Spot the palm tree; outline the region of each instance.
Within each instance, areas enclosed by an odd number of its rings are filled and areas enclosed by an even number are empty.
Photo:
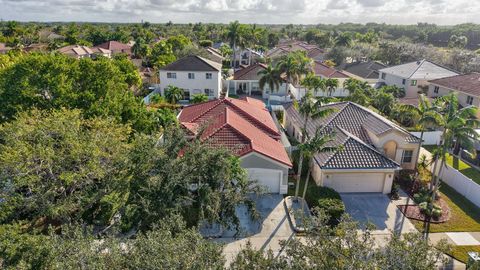
[[[299,145],[300,151],[304,156],[305,160],[310,160],[318,153],[332,152],[337,150],[339,148],[335,146],[327,146],[327,144],[334,140],[334,134],[328,134],[322,133],[322,128],[317,128],[317,129],[313,137],[311,139],[309,133],[306,134],[307,138],[306,142]],[[306,193],[307,189],[312,168],[312,163],[309,163],[308,170],[306,176],[302,198],[305,200]]]
[[[191,99],[191,103],[196,104],[196,103],[200,103],[208,101],[208,96],[205,94],[197,94],[193,95]]]
[[[230,42],[230,46],[231,46],[233,51],[232,54],[232,60],[231,67],[233,68],[235,67],[236,49],[236,48],[239,42],[240,44],[243,37],[242,25],[238,21],[230,22],[230,23],[227,29],[226,35]]]
[[[260,42],[261,37],[263,33],[263,29],[259,28],[258,28],[256,24],[252,24],[254,25],[248,28],[248,42],[250,46],[254,49],[256,49],[257,44]],[[248,64],[251,65],[251,51],[249,54],[249,60]]]
[[[297,84],[302,78],[304,76],[311,72],[311,59],[305,56],[304,52],[296,51],[298,52],[293,52],[286,55],[281,58],[277,65],[277,67],[281,74],[285,74],[287,86],[288,87],[292,84]]]
[[[282,81],[279,71],[275,68],[270,65],[264,69],[258,72],[257,75],[261,77],[259,81],[259,86],[263,91],[265,87],[267,85],[268,85],[270,90],[273,92],[278,90]]]
[[[317,119],[325,117],[332,113],[335,110],[328,108],[330,109],[320,108],[324,104],[321,99],[315,99],[309,90],[304,97],[302,97],[299,107],[299,112],[302,117],[303,115],[304,121],[303,126],[301,132],[301,144],[305,143],[306,139],[308,121],[311,119]],[[295,198],[298,198],[299,186],[300,181],[303,163],[303,155],[300,149],[297,171],[297,182],[295,192]]]
[[[435,162],[433,170],[433,189],[431,195],[430,211],[433,207],[433,202],[435,202],[440,182],[440,176],[446,161],[449,149],[458,143],[463,143],[463,146],[470,150],[473,150],[473,144],[471,139],[463,140],[467,137],[472,138],[477,138],[478,136],[475,130],[480,121],[476,118],[477,108],[473,106],[470,106],[462,108],[459,107],[457,96],[453,93],[437,98],[437,103],[441,108],[440,112],[442,117],[439,120],[439,125],[443,130],[441,138],[442,142],[438,147],[433,158]],[[429,220],[425,230],[425,239],[428,239],[429,229]],[[435,173],[439,162],[440,162],[438,173]]]
[[[326,78],[325,84],[326,90],[328,94],[328,96],[332,96],[332,94],[339,85],[339,83],[338,79],[332,78],[328,78],[327,80]]]
[[[183,99],[184,95],[184,91],[180,88],[172,85],[169,85],[165,91],[165,97],[168,102],[172,104],[176,104],[179,100]]]

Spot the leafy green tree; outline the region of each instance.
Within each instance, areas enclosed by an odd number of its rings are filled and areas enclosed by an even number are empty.
[[[171,85],[170,85],[165,89],[165,93],[164,93],[166,101],[172,104],[176,104],[177,103],[184,98],[184,92],[181,88]]]
[[[131,131],[129,127],[116,124],[111,120],[93,118],[88,120],[83,119],[79,110],[64,110],[49,112],[35,110],[30,113],[20,113],[13,122],[3,124],[0,128],[0,174],[1,196],[7,203],[0,204],[4,212],[2,223],[17,220],[28,220],[33,223],[60,224],[83,221],[94,224],[107,224],[125,203],[128,189],[129,177],[125,170],[128,151],[128,139]]]
[[[159,108],[157,111],[158,121],[161,127],[165,129],[169,128],[179,123],[178,122],[178,121],[176,112],[169,108],[165,107],[163,108]]]
[[[259,77],[260,75],[259,86],[263,91],[268,84],[270,91],[275,92],[279,90],[280,84],[281,84],[283,80],[280,75],[280,72],[275,68],[270,65],[269,65],[264,69],[260,70],[257,74]]]
[[[312,68],[311,63],[312,60],[307,57],[304,52],[296,51],[283,56],[282,56],[277,64],[277,68],[279,72],[285,75],[287,85],[299,83],[303,77],[310,73]]]
[[[328,96],[332,96],[332,93],[338,88],[339,84],[339,83],[338,79],[333,78],[329,78],[325,80],[325,85],[326,91],[328,95]]]
[[[342,32],[335,37],[334,42],[336,46],[339,46],[348,47],[352,46],[353,41],[352,34],[349,32]]]
[[[385,115],[389,117],[391,113],[395,103],[395,97],[390,93],[389,93],[379,90],[374,96],[372,99],[371,104],[377,109]]]
[[[196,94],[194,95],[193,95],[191,99],[191,103],[197,104],[195,103],[200,103],[208,101],[208,96],[205,94]]]
[[[142,80],[137,67],[130,61],[126,55],[120,54],[119,55],[115,55],[113,59],[113,62],[125,76],[125,81],[131,89],[132,88],[137,88],[141,86]]]
[[[401,88],[395,85],[385,85],[387,86],[383,86],[378,90],[381,91],[391,94],[396,98],[401,98],[405,97],[405,89],[403,88]]]
[[[192,44],[192,41],[187,37],[181,34],[180,35],[174,36],[169,37],[166,41],[166,43],[170,45],[172,50],[173,51],[175,55],[180,51],[181,51],[187,46]]]
[[[162,67],[171,63],[175,61],[176,57],[173,51],[172,45],[169,43],[165,41],[160,41],[153,45],[153,46],[149,59],[150,64],[155,67],[158,68]]]

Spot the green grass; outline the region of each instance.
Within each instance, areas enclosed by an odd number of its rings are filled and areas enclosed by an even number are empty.
[[[476,232],[480,231],[480,208],[476,206],[467,199],[443,182],[440,188],[441,196],[449,206],[451,217],[447,222],[438,224],[430,224],[430,232],[434,233],[437,232]],[[423,230],[423,222],[414,220],[410,220],[421,233]]]
[[[459,261],[464,262],[462,263],[467,263],[468,259],[468,254],[466,253],[470,251],[479,252],[480,254],[480,246],[453,246],[451,251],[449,255],[450,255]]]
[[[447,164],[459,171],[464,175],[469,178],[471,179],[478,184],[480,184],[480,171],[473,167],[472,167],[458,158],[449,154],[447,154],[447,158],[446,160]],[[435,146],[432,145],[422,146],[431,153]]]

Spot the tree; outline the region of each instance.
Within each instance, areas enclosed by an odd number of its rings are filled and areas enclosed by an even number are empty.
[[[300,84],[304,87],[305,87],[307,91],[313,91],[314,95],[318,95],[317,94],[319,90],[325,91],[326,89],[326,80],[323,79],[317,76],[313,73],[309,73],[305,78],[303,78]]]
[[[0,184],[2,192],[1,197],[8,202],[0,204],[3,214],[0,223],[21,220],[45,225],[52,224],[60,224],[83,221],[91,224],[106,225],[124,204],[127,196],[129,179],[125,163],[128,152],[128,140],[131,131],[128,126],[118,125],[114,121],[96,118],[90,119],[83,119],[79,110],[70,111],[66,110],[54,111],[50,113],[34,110],[30,113],[20,113],[15,120],[0,127]]]
[[[182,100],[184,96],[184,92],[181,88],[171,85],[170,85],[165,89],[165,93],[164,94],[167,101],[168,102],[172,104],[174,104],[178,103],[178,101]]]
[[[227,29],[226,35],[230,43],[230,47],[231,47],[233,51],[232,54],[232,58],[231,67],[234,68],[235,66],[236,52],[237,46],[238,44],[243,42],[243,34],[242,25],[237,21],[233,21],[235,22],[230,22]]]
[[[378,90],[381,91],[391,94],[396,98],[401,98],[405,97],[405,89],[403,88],[401,88],[395,85],[385,85],[387,86],[383,86]]]
[[[191,99],[191,103],[196,104],[196,103],[200,103],[208,101],[208,96],[205,94],[194,94]]]
[[[356,79],[352,79],[350,78],[346,80],[345,80],[343,84],[343,86],[349,93],[347,100],[351,101],[363,106],[369,106],[371,102],[370,98],[373,94],[372,88],[367,82],[363,82]]]
[[[386,116],[390,116],[392,109],[393,108],[395,103],[395,99],[393,95],[389,93],[379,90],[375,95],[371,102],[372,105]]]
[[[259,85],[260,89],[264,90],[267,84],[270,90],[270,91],[275,92],[279,90],[280,84],[281,84],[283,80],[280,76],[280,72],[275,68],[270,65],[269,65],[264,69],[260,70],[256,75],[260,76]]]
[[[342,32],[336,36],[334,42],[336,46],[350,47],[352,45],[352,41],[353,42],[351,33],[347,32]]]
[[[328,96],[332,96],[332,93],[338,88],[339,84],[339,83],[338,79],[333,78],[329,78],[325,80],[325,86]]]
[[[464,49],[468,42],[468,38],[465,36],[458,36],[454,34],[455,35],[450,36],[449,42],[448,43],[449,47],[453,48],[457,48]]]
[[[173,51],[172,46],[171,44],[167,42],[162,40],[153,45],[151,53],[149,59],[149,63],[153,66],[157,68],[159,68],[169,64],[175,61],[176,57]]]
[[[287,86],[290,87],[290,84],[294,84],[299,83],[303,76],[307,75],[311,70],[311,59],[306,57],[305,53],[300,51],[296,51],[283,56],[282,56],[277,64],[277,68],[281,74],[285,74]]]

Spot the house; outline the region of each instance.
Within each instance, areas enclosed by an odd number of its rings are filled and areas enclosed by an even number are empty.
[[[70,45],[61,48],[57,50],[58,52],[77,59],[86,58],[94,58],[98,56],[103,56],[109,58],[111,58],[111,51],[109,50],[98,47],[91,48],[86,46],[80,45]]]
[[[184,57],[160,69],[159,73],[161,94],[164,95],[167,88],[171,85],[184,89],[184,100],[190,100],[191,95],[204,93],[211,99],[221,98],[220,97],[222,90],[222,78],[221,74],[222,64],[194,55]]]
[[[315,45],[309,44],[303,41],[286,41],[281,43],[277,46],[266,53],[266,56],[273,59],[278,58],[291,52],[298,51],[304,51],[308,57],[312,59],[320,62],[325,60],[326,51],[322,49]]]
[[[362,61],[346,64],[343,68],[342,72],[355,79],[366,82],[373,85],[377,83],[379,79],[379,70],[387,67],[387,66],[379,62],[371,60],[372,61]]]
[[[252,64],[258,63],[261,58],[263,58],[263,53],[249,48],[245,48],[245,49],[241,48],[237,48],[235,54],[234,67],[237,68],[243,65],[244,66],[248,66]]]
[[[40,52],[44,53],[49,51],[48,44],[42,43],[33,43],[23,48],[23,51],[28,52]]]
[[[327,65],[319,61],[314,61],[312,66],[314,74],[319,77],[325,79],[336,79],[338,82],[338,86],[332,93],[324,92],[323,93],[320,89],[317,93],[313,93],[317,96],[325,96],[344,97],[349,95],[349,91],[343,88],[343,83],[351,77],[345,73]],[[299,100],[304,96],[308,89],[300,85],[295,86],[290,88],[292,94],[295,98]]]
[[[459,104],[464,107],[473,105],[480,108],[480,73],[473,72],[471,73],[465,74],[442,78],[429,81],[430,85],[428,91],[428,96],[433,98],[446,95],[451,92],[455,92],[458,96]],[[480,112],[477,114],[477,118],[480,118]]]
[[[286,194],[288,190],[288,169],[293,166],[286,151],[280,140],[280,134],[270,114],[262,101],[250,98],[240,99],[223,98],[185,107],[178,116],[178,120],[188,136],[199,136],[201,140],[214,146],[227,148],[240,158],[241,166],[247,170],[250,179],[258,181],[261,185],[266,186],[269,193],[275,193]],[[198,134],[201,129],[202,133]]]
[[[334,109],[333,113],[322,119],[310,119],[307,128],[308,133],[313,136],[317,128],[321,128],[322,133],[335,134],[328,146],[338,146],[339,150],[315,155],[313,159],[313,177],[317,185],[330,187],[342,193],[355,192],[378,192],[386,194],[390,192],[395,172],[401,169],[413,169],[418,155],[417,150],[419,139],[404,129],[376,113],[366,108],[351,102],[330,103],[324,107]],[[300,140],[304,119],[292,104],[285,104],[284,124],[289,135]]]
[[[458,75],[458,73],[452,70],[427,60],[419,60],[419,61],[403,64],[382,69],[380,69],[379,82],[388,85],[393,85],[405,89],[406,94],[406,98],[417,97],[419,92],[423,92],[428,90],[429,82],[431,80],[447,77]]]
[[[208,47],[205,49],[209,55],[209,59],[218,63],[223,63],[223,62],[225,59],[222,55],[220,51],[212,47]]]
[[[261,97],[267,99],[272,95],[281,96],[285,96],[287,92],[287,83],[281,83],[278,89],[273,90],[267,85],[264,86],[264,90],[261,89],[259,83],[261,76],[257,74],[268,67],[262,63],[257,63],[239,70],[234,73],[232,78],[226,80],[226,84],[228,91],[228,95],[250,95],[248,96],[256,95]]]
[[[125,54],[129,56],[131,56],[132,52],[132,46],[116,41],[107,41],[107,42],[100,44],[94,47],[95,48],[102,48],[108,50],[110,50],[112,55],[119,54]]]
[[[4,43],[0,43],[0,54],[5,54],[13,48],[6,46],[6,44]]]

